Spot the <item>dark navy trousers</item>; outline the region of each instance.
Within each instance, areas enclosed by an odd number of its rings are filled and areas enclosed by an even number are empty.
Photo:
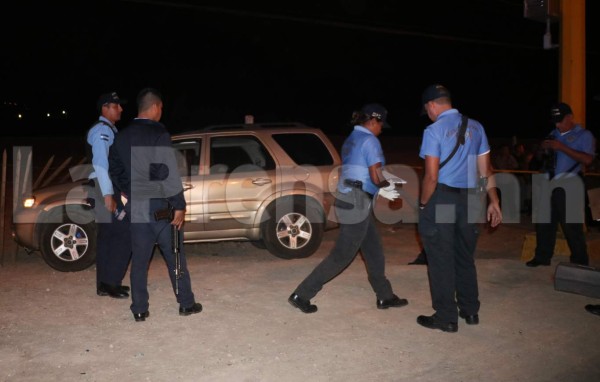
[[[560,225],[568,245],[571,253],[570,262],[576,264],[585,265],[589,265],[589,260],[583,222],[583,212],[581,216],[581,222],[567,222],[567,200],[564,188],[556,188],[552,191],[551,198],[551,207],[550,222],[544,223],[536,223],[536,243],[535,258],[542,262],[550,262],[554,252],[558,225]]]
[[[433,310],[441,322],[458,322],[458,309],[468,316],[478,314],[480,303],[478,296],[478,286],[474,255],[479,232],[478,227],[481,220],[482,202],[481,197],[475,195],[464,189],[460,192],[450,192],[437,189],[428,202],[426,207],[420,211],[418,229],[427,255],[428,265],[428,272]]]
[[[385,275],[385,260],[382,243],[372,213],[372,201],[365,192],[354,190],[345,196],[341,195],[344,199],[336,207],[336,213],[340,223],[340,232],[335,245],[330,253],[301,283],[294,292],[303,299],[310,300],[322,289],[323,285],[342,272],[354,259],[360,249],[367,268],[369,282],[378,299],[383,300],[393,297],[392,287]],[[343,203],[345,208],[340,207]]]
[[[175,291],[175,257],[173,253],[172,242],[171,223],[165,220],[156,222],[136,223],[131,223],[131,238],[133,246],[130,275],[131,279],[131,295],[132,299],[131,310],[134,314],[147,312],[149,307],[149,295],[147,286],[148,276],[148,268],[156,245],[158,245],[166,264],[174,293]],[[179,293],[176,297],[180,307],[189,308],[196,302],[191,287],[191,281],[183,248],[183,234],[180,234],[180,262],[182,275],[178,282]]]
[[[127,215],[123,220],[119,221],[105,207],[104,202],[104,198],[96,186],[93,193],[95,202],[94,207],[97,229],[96,261],[97,285],[101,282],[113,286],[121,285],[127,270],[131,256],[131,245],[130,224]],[[123,207],[119,200],[118,205],[121,210]]]

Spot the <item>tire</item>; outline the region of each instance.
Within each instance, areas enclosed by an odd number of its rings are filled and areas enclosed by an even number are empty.
[[[74,272],[86,269],[92,265],[96,259],[96,225],[94,221],[84,224],[77,223],[66,220],[61,223],[45,223],[41,231],[40,241],[40,248],[43,259],[50,266],[56,270],[63,272]]]
[[[324,224],[324,213],[321,207],[303,197],[278,199],[267,207],[267,219],[261,225],[261,235],[267,250],[277,257],[285,259],[305,258],[311,256],[319,247],[323,238]]]

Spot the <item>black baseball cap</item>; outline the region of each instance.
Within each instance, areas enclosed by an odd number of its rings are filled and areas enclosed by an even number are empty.
[[[385,122],[387,117],[387,111],[382,105],[375,103],[370,103],[372,104],[367,104],[362,107],[360,112],[365,114],[371,118],[376,118]]]
[[[112,103],[121,105],[127,103],[127,101],[123,99],[120,99],[117,93],[115,92],[112,92],[108,93],[101,94],[97,102],[97,106],[98,110],[101,110],[103,106],[104,105]]]
[[[424,91],[422,95],[422,103],[423,105],[427,103],[436,99],[444,97],[451,98],[450,93],[448,89],[442,85],[438,84],[434,84],[427,87]]]
[[[571,107],[567,104],[562,102],[555,104],[551,109],[550,113],[551,119],[553,123],[558,123],[562,121],[566,115],[573,114]]]

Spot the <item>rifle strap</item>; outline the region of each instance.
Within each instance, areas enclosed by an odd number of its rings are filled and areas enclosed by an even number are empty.
[[[461,120],[461,124],[458,131],[456,144],[453,150],[445,160],[441,163],[440,162],[439,169],[440,169],[454,156],[458,149],[460,145],[464,145],[465,141],[465,135],[468,122],[468,118],[466,115],[462,115]]]

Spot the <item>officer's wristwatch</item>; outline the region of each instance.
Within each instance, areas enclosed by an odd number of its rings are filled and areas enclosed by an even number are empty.
[[[425,208],[426,204],[421,202],[419,204],[419,209],[423,210]]]

